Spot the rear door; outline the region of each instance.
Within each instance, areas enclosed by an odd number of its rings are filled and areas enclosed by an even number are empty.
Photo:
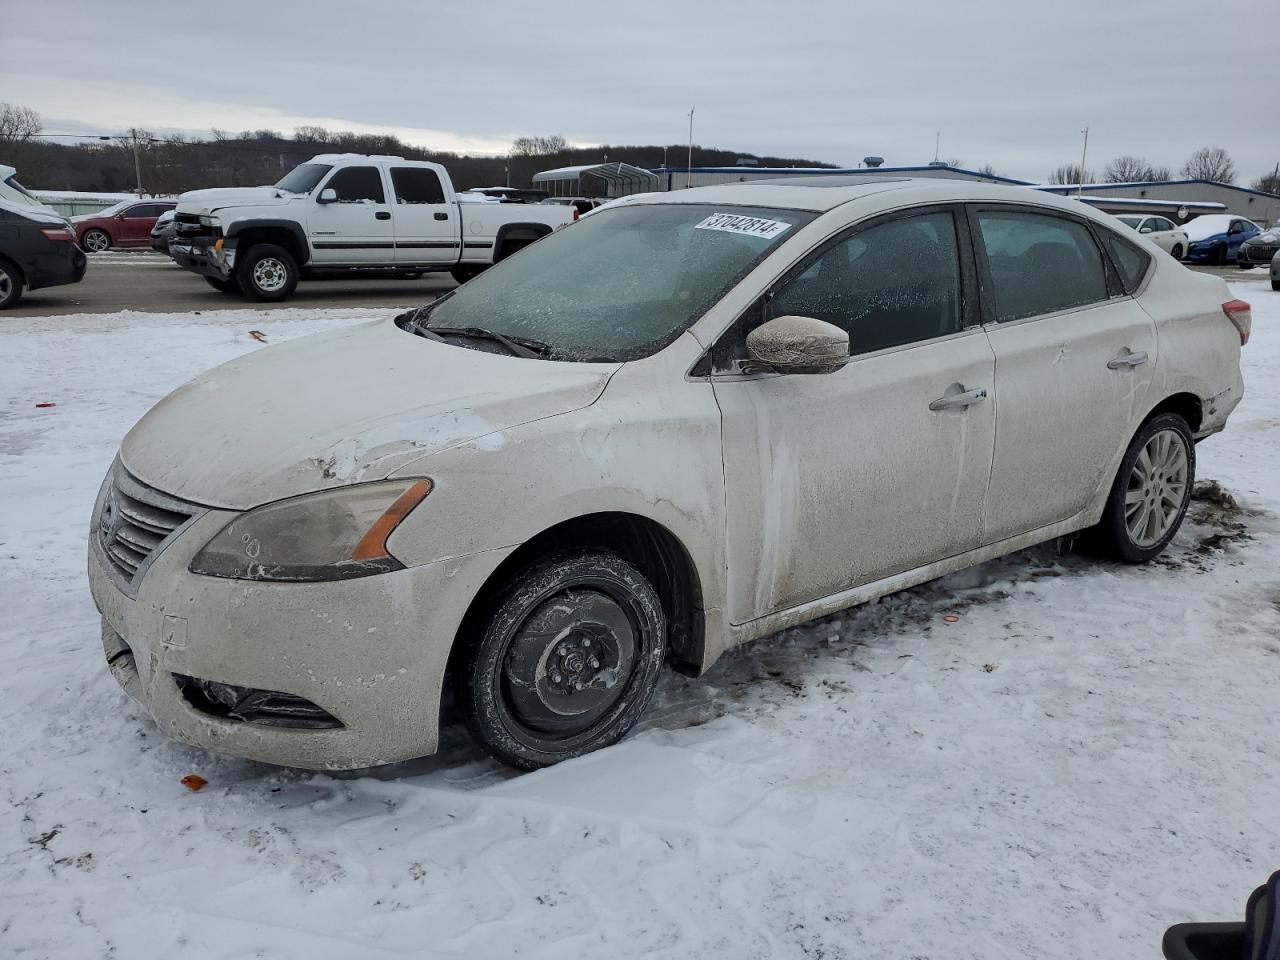
[[[308,232],[313,251],[313,262],[318,265],[391,265],[394,261],[394,226],[382,172],[376,165],[338,167],[321,186],[308,214]],[[321,203],[318,199],[326,189],[335,190],[336,198],[333,202]]]
[[[425,167],[391,166],[390,171],[394,211],[395,261],[397,265],[433,265],[450,264],[457,261],[459,248],[459,217],[457,204],[447,199],[440,178],[434,170]]]
[[[1140,422],[1156,359],[1156,338],[1153,320],[1135,302],[1102,248],[1089,221],[1062,212],[1009,205],[970,207],[982,291],[984,321],[995,356],[996,433],[992,472],[983,527],[985,541],[992,544],[1080,514],[1103,484],[1110,484],[1112,461]],[[1144,259],[1148,255],[1126,243],[1126,248]]]

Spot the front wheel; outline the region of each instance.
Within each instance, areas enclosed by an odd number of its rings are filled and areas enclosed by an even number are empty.
[[[558,554],[526,568],[497,598],[453,676],[456,701],[471,732],[490,756],[522,769],[538,769],[618,742],[639,719],[654,691],[666,651],[667,624],[660,599],[649,580],[630,563],[615,554],[595,549]]]
[[[16,306],[21,298],[23,290],[23,283],[21,275],[15,266],[9,261],[0,256],[0,310]]]
[[[288,298],[295,290],[299,277],[298,267],[292,255],[282,247],[270,243],[253,245],[239,260],[236,266],[236,278],[242,291],[252,299],[267,302],[279,302]]]
[[[1237,257],[1236,264],[1239,269],[1244,270],[1249,270],[1254,268],[1255,264]]]
[[[1183,247],[1179,244],[1175,244],[1171,251],[1171,256],[1177,260],[1181,260],[1184,253]]]
[[[224,294],[240,296],[242,292],[236,279],[232,277],[225,279],[221,279],[207,276],[203,279],[214,289]]]
[[[454,266],[450,271],[452,277],[457,283],[462,284],[483,272],[485,265],[471,264]]]
[[[82,238],[82,246],[88,252],[103,252],[107,250],[111,247],[112,243],[110,236],[104,231],[97,229],[92,229],[85,232]]]
[[[1145,563],[1162,552],[1179,529],[1189,504],[1195,474],[1195,449],[1191,432],[1185,420],[1176,414],[1161,414],[1144,423],[1134,437],[1123,459],[1099,524],[1090,532],[1093,543],[1105,554],[1129,563]]]

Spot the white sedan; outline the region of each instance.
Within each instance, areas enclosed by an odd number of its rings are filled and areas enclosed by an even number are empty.
[[[1222,429],[1243,394],[1238,360],[1252,320],[1219,277],[1186,271],[1139,234],[1079,202],[1015,188],[961,181],[815,178],[797,183],[728,185],[653,194],[593,211],[420,310],[264,349],[200,376],[159,403],[129,433],[97,499],[87,550],[109,670],[170,735],[189,744],[279,764],[347,769],[423,756],[437,750],[444,689],[482,747],[507,763],[530,769],[616,743],[639,719],[666,664],[697,674],[734,646],[1049,539],[1084,531],[1097,550],[1131,564],[1157,557],[1180,527],[1194,483],[1196,442]]]
[[[1121,215],[1116,218],[1137,231],[1176,259],[1182,259],[1188,248],[1188,233],[1166,218],[1159,216]]]

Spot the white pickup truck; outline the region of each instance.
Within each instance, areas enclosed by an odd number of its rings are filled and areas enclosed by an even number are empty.
[[[217,290],[265,301],[282,301],[292,295],[298,281],[317,274],[350,271],[390,271],[401,276],[448,270],[459,283],[577,217],[571,206],[470,201],[455,192],[448,173],[440,164],[392,157],[337,154],[315,156],[269,187],[196,190],[182,194],[175,212],[176,232],[169,251],[178,264],[201,275]]]

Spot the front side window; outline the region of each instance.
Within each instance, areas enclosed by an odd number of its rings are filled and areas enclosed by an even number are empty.
[[[136,219],[158,217],[160,210],[155,204],[139,204],[128,209],[125,214],[125,218]]]
[[[278,188],[294,194],[308,194],[332,168],[329,164],[305,163],[296,167],[274,185]]]
[[[427,328],[481,327],[513,338],[522,337],[546,344],[553,359],[622,361],[647,357],[675,339],[776,247],[817,216],[809,211],[724,205],[671,203],[627,205],[596,213],[547,236],[501,262],[437,302],[427,314]]]
[[[1101,253],[1088,228],[1082,223],[1053,215],[1013,211],[984,210],[976,214],[989,268],[994,321],[1007,322],[1105,301],[1109,296]]]
[[[391,168],[392,184],[399,204],[440,204],[445,202],[443,190],[439,178],[434,171],[424,168]]]
[[[953,215],[947,211],[892,219],[863,228],[820,253],[768,301],[765,320],[787,315],[812,317],[834,324],[849,333],[851,354],[856,355],[938,337],[961,330],[961,284],[959,254]]]
[[[325,188],[335,190],[338,202],[358,203],[362,202],[385,203],[385,197],[381,176],[376,167],[348,167],[340,170],[328,181]]]

